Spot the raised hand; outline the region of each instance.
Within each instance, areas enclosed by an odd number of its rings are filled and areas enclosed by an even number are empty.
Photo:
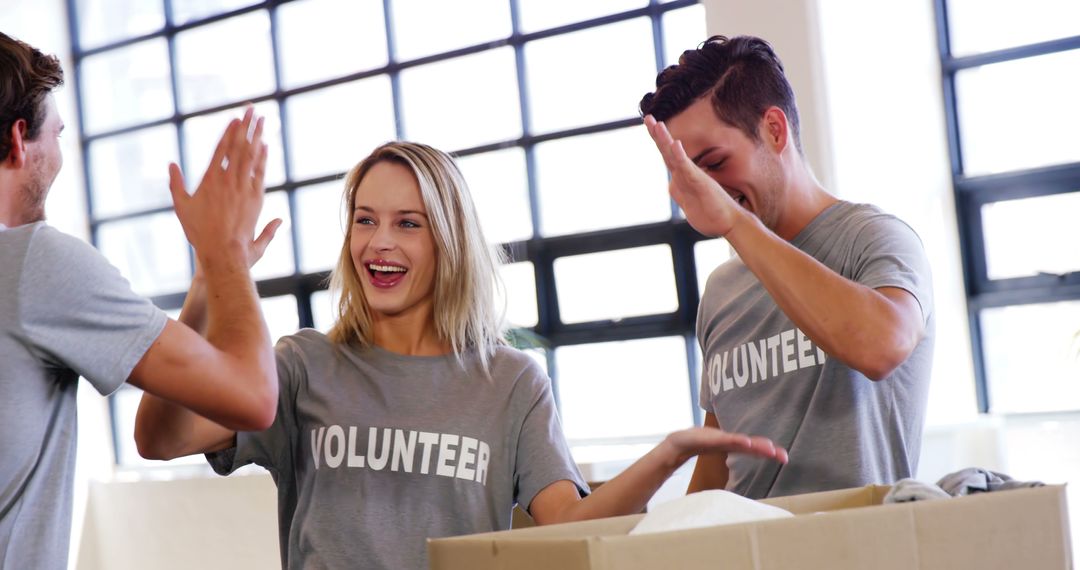
[[[263,256],[267,247],[274,238],[283,221],[281,218],[275,218],[266,224],[258,236],[252,241],[251,246],[248,250],[248,257],[247,264],[249,268],[253,267]],[[196,255],[194,276],[193,280],[199,280],[204,275],[200,264]]]
[[[170,165],[170,188],[176,213],[188,240],[198,253],[202,264],[223,255],[248,267],[259,257],[270,239],[252,241],[257,220],[262,206],[264,191],[263,180],[266,163],[267,147],[262,142],[263,118],[255,116],[251,106],[246,109],[243,119],[231,121],[219,142],[204,176],[193,195],[187,193],[183,174],[175,163]]]
[[[668,192],[683,210],[690,225],[704,235],[715,237],[724,236],[748,213],[736,203],[720,185],[694,164],[686,154],[680,141],[673,139],[665,124],[657,121],[650,114],[644,117],[645,126],[659,151],[671,176]]]
[[[771,459],[784,463],[788,461],[787,451],[782,447],[776,445],[768,438],[724,431],[713,427],[695,427],[671,433],[662,444],[671,446],[677,459],[677,464],[681,464],[691,457],[704,453],[719,452],[748,454]]]

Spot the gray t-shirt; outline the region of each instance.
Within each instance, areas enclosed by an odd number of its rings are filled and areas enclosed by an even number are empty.
[[[894,287],[911,292],[921,307],[926,333],[907,360],[888,377],[876,383],[824,352],[783,313],[753,273],[736,257],[717,268],[710,276],[698,311],[698,335],[703,355],[700,405],[714,414],[724,429],[769,437],[791,451],[788,465],[736,454],[728,456],[729,490],[754,499],[874,484],[886,484],[915,474],[920,450],[935,332],[930,272],[920,239],[908,225],[872,206],[839,202],[818,215],[791,243],[847,279],[871,288]]]
[[[162,330],[168,318],[148,301],[134,294],[126,280],[91,246],[39,222],[9,229],[0,226],[0,465],[0,568],[67,569],[76,442],[76,391],[80,374],[100,392],[107,395],[120,386]]]
[[[238,432],[236,447],[207,456],[217,473],[225,474],[252,462],[269,470],[277,485],[282,566],[289,568],[360,568],[400,570],[427,568],[426,539],[510,528],[513,504],[529,505],[538,492],[555,481],[570,480],[585,494],[586,485],[570,455],[555,408],[549,379],[528,355],[507,347],[499,348],[491,363],[492,378],[484,377],[475,355],[465,357],[464,369],[454,356],[409,357],[372,347],[364,349],[333,343],[318,331],[307,329],[280,340],[276,348],[280,386],[279,408],[273,426],[262,432]]]

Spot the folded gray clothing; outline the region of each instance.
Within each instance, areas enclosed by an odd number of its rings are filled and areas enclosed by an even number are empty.
[[[883,499],[883,503],[887,504],[894,503],[900,503],[935,499],[950,498],[950,495],[937,486],[910,478],[905,478],[896,482]]]
[[[967,468],[962,470],[949,474],[940,479],[937,484],[942,490],[952,496],[962,496],[980,492],[988,492],[1013,489],[1044,486],[1041,481],[1016,481],[1007,475],[981,468]]]

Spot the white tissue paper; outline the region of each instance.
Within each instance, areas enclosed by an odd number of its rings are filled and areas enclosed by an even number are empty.
[[[630,531],[630,535],[671,531],[795,516],[788,511],[777,507],[758,502],[724,490],[708,490],[691,494],[656,506]]]

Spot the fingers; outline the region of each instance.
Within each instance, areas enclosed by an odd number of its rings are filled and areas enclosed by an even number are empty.
[[[237,155],[236,168],[233,174],[235,181],[239,184],[243,184],[249,178],[253,176],[252,169],[252,165],[257,162],[262,147],[262,143],[261,139],[264,125],[264,117],[258,117],[255,121],[253,133],[249,141],[246,137],[247,131],[244,132],[245,138],[240,141]],[[248,113],[252,112],[251,107],[248,107]]]
[[[767,438],[758,436],[749,437],[750,441],[750,445],[749,452],[763,457],[774,458],[782,463],[786,463],[788,458],[786,450],[784,448],[777,445],[771,440]]]
[[[253,188],[256,192],[261,193],[264,191],[264,178],[267,161],[268,149],[266,144],[262,143],[258,151],[258,156],[255,163],[253,174]]]
[[[243,117],[240,121],[238,126],[230,135],[226,150],[226,158],[228,163],[224,170],[231,181],[235,181],[239,180],[238,169],[245,160],[247,153],[247,139],[254,113],[252,108],[249,104],[245,109]]]
[[[665,126],[659,122],[651,115],[645,115],[644,122],[650,135],[662,157],[669,171],[673,171],[673,165],[670,159],[670,153],[671,137]]]
[[[236,130],[240,128],[240,121],[233,119],[228,125],[225,131],[219,140],[206,172],[206,176],[214,175],[222,170],[223,163],[228,155],[233,137]]]
[[[782,463],[787,463],[788,459],[787,451],[782,447],[777,445],[769,438],[758,436],[751,436],[740,433],[727,432],[713,428],[709,428],[706,432],[709,442],[706,447],[711,451],[722,451],[748,454],[777,460]]]
[[[260,258],[266,248],[276,235],[276,231],[279,229],[283,222],[281,218],[275,218],[267,224],[253,243],[253,249]]]
[[[169,168],[169,187],[175,209],[179,210],[186,201],[190,198],[187,192],[183,175],[179,167],[176,163],[170,163]]]

